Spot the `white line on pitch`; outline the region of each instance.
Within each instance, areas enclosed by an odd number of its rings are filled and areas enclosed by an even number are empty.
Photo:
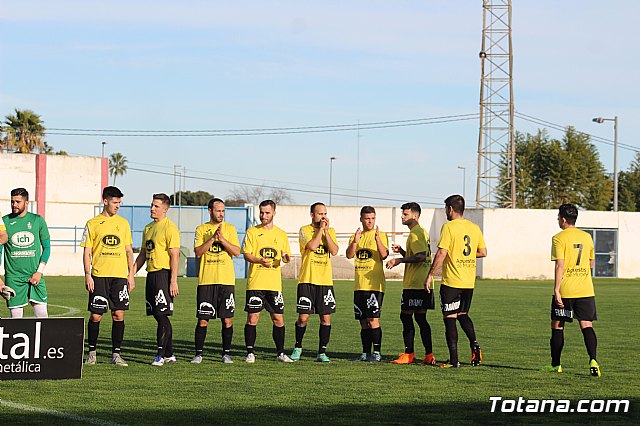
[[[0,399],[0,404],[8,407],[24,411],[49,415],[69,420],[96,425],[113,426],[120,426],[119,424],[112,422],[95,418],[93,418],[75,415],[53,410],[30,406]]]
[[[62,305],[57,305],[49,304],[49,306],[61,308],[69,310],[67,312],[60,314],[49,315],[52,317],[56,317],[72,315],[79,313],[81,310],[76,308]]]

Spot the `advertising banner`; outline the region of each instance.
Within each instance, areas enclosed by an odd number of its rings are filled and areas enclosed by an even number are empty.
[[[0,380],[19,379],[80,379],[82,372],[84,333],[84,318],[21,318],[19,319],[0,319]]]

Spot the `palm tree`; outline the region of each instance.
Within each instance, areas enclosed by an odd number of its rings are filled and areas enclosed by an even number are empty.
[[[125,174],[127,170],[127,160],[125,156],[121,153],[112,153],[109,159],[109,171],[111,176],[113,176],[113,185],[115,185],[116,177],[120,175],[121,176]]]
[[[54,148],[51,146],[45,141],[44,140],[43,146],[40,150],[40,153],[50,155],[54,154]]]
[[[29,110],[23,110],[15,109],[15,115],[9,115],[5,117],[4,128],[5,136],[3,142],[10,149],[14,149],[18,152],[23,153],[29,153],[36,150],[41,151],[44,147],[45,128],[40,116]]]

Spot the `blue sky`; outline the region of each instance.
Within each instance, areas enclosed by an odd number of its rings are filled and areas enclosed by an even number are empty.
[[[478,112],[482,10],[482,1],[224,1],[0,1],[0,115],[8,115],[16,108],[29,108],[41,115],[48,128],[186,130],[294,127],[391,121],[474,113]],[[78,155],[100,155],[103,140],[107,153],[121,152],[128,158],[130,167],[169,174],[165,175],[132,170],[118,180],[128,203],[147,204],[152,192],[173,192],[173,165],[186,167],[186,190],[204,190],[225,198],[235,185],[205,179],[272,185],[322,193],[291,192],[297,204],[328,200],[330,156],[338,157],[333,164],[333,194],[359,194],[358,204],[397,205],[402,200],[439,204],[449,194],[462,192],[463,173],[457,166],[466,167],[466,195],[474,202],[478,121],[472,121],[360,131],[360,159],[357,155],[358,138],[355,131],[265,136],[181,137],[134,138],[130,137],[48,135],[50,145]],[[634,1],[561,1],[513,1],[514,88],[517,111],[609,139],[613,138],[613,125],[591,123],[592,116],[620,116],[619,142],[638,147],[640,89],[636,81],[640,62],[638,24],[640,4]],[[606,169],[613,169],[612,147],[596,142]],[[626,169],[635,152],[619,150],[620,170]],[[539,126],[517,119],[515,129],[534,133]],[[355,205],[355,198],[333,195],[334,204]]]

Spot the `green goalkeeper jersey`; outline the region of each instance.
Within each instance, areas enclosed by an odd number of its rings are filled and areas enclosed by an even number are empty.
[[[43,218],[39,215],[28,212],[24,217],[9,215],[4,215],[3,220],[8,236],[8,241],[5,245],[5,251],[4,255],[5,263],[5,274],[8,279],[16,279],[20,280],[29,278],[37,271],[42,255],[42,240],[50,240],[50,236],[48,228]]]

